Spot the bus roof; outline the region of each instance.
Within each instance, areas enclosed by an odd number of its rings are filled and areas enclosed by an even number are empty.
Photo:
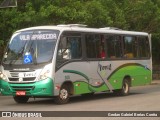
[[[128,35],[126,34],[131,35],[137,35],[148,36],[148,33],[144,32],[128,31],[122,30],[120,29],[107,27],[103,28],[87,28],[86,25],[76,24],[67,24],[69,25],[65,25],[49,26],[43,26],[31,27],[23,29],[17,31],[15,32],[19,32],[31,30],[39,30],[39,29],[43,30],[41,29],[46,30],[44,29],[49,30],[47,29],[52,30],[59,30],[60,32],[67,31],[76,31],[83,32],[98,33],[102,33],[117,34],[123,34]]]

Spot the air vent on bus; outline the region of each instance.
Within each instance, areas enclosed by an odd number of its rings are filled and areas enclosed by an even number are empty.
[[[60,27],[86,27],[88,25],[80,24],[61,24],[56,26]]]
[[[115,27],[103,27],[105,28],[100,28],[98,29],[107,30],[123,30]]]

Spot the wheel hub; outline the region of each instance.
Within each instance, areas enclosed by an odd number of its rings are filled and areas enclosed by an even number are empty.
[[[126,82],[123,87],[125,93],[127,93],[129,88],[128,89],[128,84]]]
[[[62,89],[60,92],[60,98],[63,99],[67,99],[68,95],[68,93],[66,89]]]

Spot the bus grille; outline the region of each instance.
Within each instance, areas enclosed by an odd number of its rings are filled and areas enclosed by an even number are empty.
[[[29,91],[35,88],[33,87],[35,86],[11,86],[14,91]]]
[[[19,73],[26,74],[24,73],[30,72],[34,72],[34,70],[29,70],[31,71],[9,71],[10,73],[10,77],[8,77],[9,81],[12,82],[34,82],[36,79],[36,77],[32,77],[31,75],[31,77],[27,76],[29,77],[24,77],[26,76],[19,77]]]
[[[27,78],[21,78],[22,80],[21,81],[33,81],[37,78],[35,77],[29,77]],[[21,80],[18,79],[20,78],[9,78],[8,77],[9,81],[13,82],[17,82]]]

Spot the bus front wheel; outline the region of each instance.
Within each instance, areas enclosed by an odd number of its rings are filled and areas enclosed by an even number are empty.
[[[59,93],[59,95],[55,97],[54,101],[56,102],[54,103],[60,104],[64,104],[68,103],[70,95],[68,87],[65,85],[63,85],[60,90]]]
[[[28,96],[13,96],[15,102],[18,103],[28,103],[26,102],[30,99],[29,98]]]

